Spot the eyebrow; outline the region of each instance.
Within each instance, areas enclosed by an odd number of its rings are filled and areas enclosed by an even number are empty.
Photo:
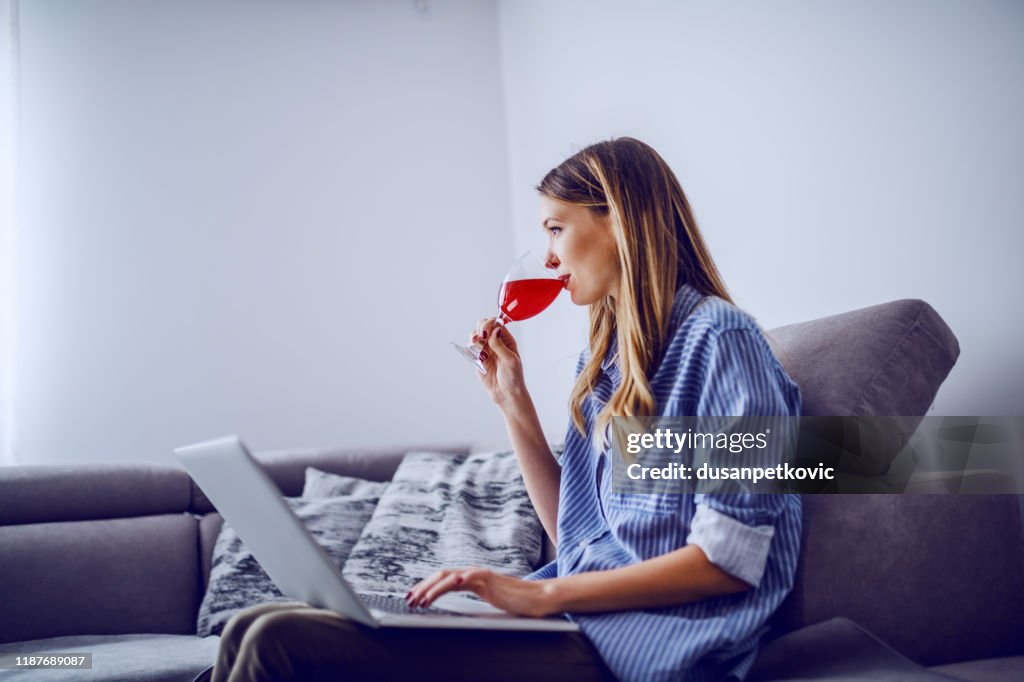
[[[561,219],[560,219],[556,217],[548,217],[543,221],[542,226],[546,227],[549,221],[557,221],[561,222]]]

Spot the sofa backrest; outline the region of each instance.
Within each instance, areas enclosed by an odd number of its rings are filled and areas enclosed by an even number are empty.
[[[850,618],[911,659],[928,666],[960,661],[1024,654],[1024,538],[1017,495],[918,495],[805,495],[801,551],[793,590],[773,619],[774,635],[839,616]]]
[[[769,330],[781,362],[801,390],[804,416],[923,416],[930,407],[940,386],[957,360],[960,350],[955,335],[938,313],[926,302],[915,299],[903,299]]]
[[[1014,495],[805,495],[801,553],[793,590],[773,620],[774,635],[839,616],[850,618],[907,656],[925,665],[1024,653],[1024,542],[1018,498]],[[847,432],[843,420],[828,417],[869,416],[909,416],[914,427],[926,413],[960,353],[956,336],[932,307],[921,300],[899,300],[768,331],[784,366],[802,390],[804,416],[825,418],[812,424],[818,438],[843,447]],[[888,469],[894,451],[861,453],[862,473],[880,473]],[[967,472],[982,477],[986,472]]]
[[[194,633],[199,594],[198,520],[188,510],[191,495],[188,476],[179,469],[146,465],[96,465],[92,466],[30,466],[0,468],[0,643],[75,634],[114,634],[138,632]]]
[[[78,634],[170,633],[195,634],[197,613],[209,574],[211,553],[222,521],[201,491],[182,469],[150,465],[103,464],[99,465],[0,467],[0,643]],[[465,444],[414,448],[301,450],[257,455],[286,496],[300,496],[306,467],[374,480],[389,480],[405,452],[414,449],[468,453]]]

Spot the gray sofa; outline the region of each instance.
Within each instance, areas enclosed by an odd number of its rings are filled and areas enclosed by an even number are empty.
[[[759,682],[787,679],[935,679],[940,674],[967,681],[1024,679],[1024,538],[1016,495],[805,495],[802,549],[794,589],[775,617],[749,680]],[[14,679],[190,680],[213,662],[218,639],[196,637],[196,616],[209,572],[212,548],[221,524],[220,517],[182,469],[145,465],[95,465],[0,468],[0,653],[92,651],[93,670],[73,672],[0,671]],[[896,302],[769,331],[784,364],[803,390],[806,414],[924,415],[959,353],[955,337],[931,307],[917,300]],[[408,447],[371,451],[330,450],[265,453],[258,456],[286,496],[300,495],[305,467],[376,480],[389,479]],[[463,447],[432,448],[463,453]]]

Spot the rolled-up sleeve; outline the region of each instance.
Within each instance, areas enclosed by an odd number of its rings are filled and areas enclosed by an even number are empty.
[[[697,510],[692,521],[687,543],[699,546],[711,562],[728,573],[755,587],[759,586],[766,564],[774,532],[773,525],[748,525],[725,513],[720,512],[706,503],[697,505]]]
[[[706,370],[697,409],[697,416],[799,416],[799,395],[777,368],[777,363],[761,333],[751,329],[731,329],[718,333],[706,347],[704,362]],[[756,493],[721,494],[695,494],[696,510],[692,519],[687,543],[700,546],[710,561],[732,575],[755,587],[759,586],[767,563],[775,531],[774,524],[786,507],[786,497],[780,494]],[[775,461],[770,453],[765,463]]]

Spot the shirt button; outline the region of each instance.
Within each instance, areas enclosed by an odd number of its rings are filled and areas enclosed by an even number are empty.
[[[588,544],[589,543],[585,540],[581,540],[578,546],[581,549],[585,549]]]

